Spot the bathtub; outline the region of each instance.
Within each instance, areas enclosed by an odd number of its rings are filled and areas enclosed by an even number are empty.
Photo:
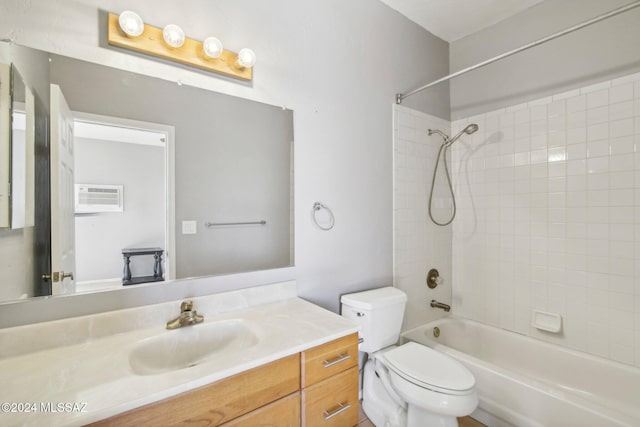
[[[640,369],[550,344],[525,336],[465,319],[450,316],[402,333],[403,342],[414,341],[446,353],[462,362],[475,375],[480,404],[472,417],[492,427],[516,426],[521,427],[577,427],[640,426]],[[440,337],[435,339],[433,329],[437,326],[440,330]]]

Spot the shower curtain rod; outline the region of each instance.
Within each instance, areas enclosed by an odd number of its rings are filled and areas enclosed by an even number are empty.
[[[401,104],[404,99],[433,86],[487,65],[528,49],[537,46],[585,27],[640,6],[640,0],[638,0],[616,9],[551,35],[494,57],[441,78],[404,94],[400,93],[396,94],[396,104]]]

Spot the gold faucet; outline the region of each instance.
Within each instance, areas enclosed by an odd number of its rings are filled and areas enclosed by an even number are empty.
[[[198,315],[196,310],[193,310],[193,303],[190,299],[181,303],[181,311],[180,316],[175,319],[170,321],[166,323],[166,328],[170,330],[201,323],[204,321],[204,317],[202,315]]]

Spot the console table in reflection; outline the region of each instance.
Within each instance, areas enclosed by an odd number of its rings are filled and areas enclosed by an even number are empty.
[[[124,285],[131,285],[152,282],[163,281],[162,261],[163,249],[158,247],[154,247],[150,248],[128,248],[122,249],[124,264],[122,283]],[[154,255],[154,261],[153,276],[144,276],[132,277],[130,266],[130,258],[133,256],[138,256],[141,255]]]

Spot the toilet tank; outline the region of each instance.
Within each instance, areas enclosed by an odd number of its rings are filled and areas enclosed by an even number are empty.
[[[396,343],[400,334],[407,298],[406,294],[397,288],[385,287],[372,290],[342,295],[341,300],[341,315],[352,320],[360,325],[360,336],[363,340],[359,347],[360,351],[371,353]]]

